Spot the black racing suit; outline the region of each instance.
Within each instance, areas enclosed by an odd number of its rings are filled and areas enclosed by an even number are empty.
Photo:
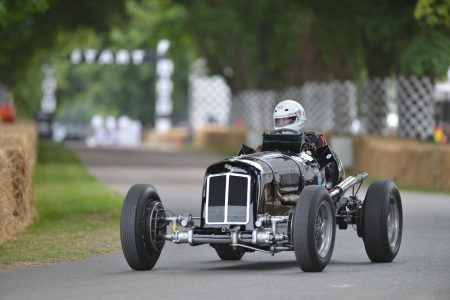
[[[320,165],[324,172],[326,184],[327,187],[330,188],[339,183],[339,180],[345,175],[340,173],[339,166],[334,154],[329,148],[327,143],[322,134],[318,134],[313,132],[305,132],[305,142],[303,148],[304,152],[305,151],[316,159]],[[331,154],[330,158],[327,157]]]
[[[313,132],[305,132],[305,141],[304,148],[311,151],[313,155],[314,156],[318,151],[318,150],[322,149],[328,145],[322,134],[318,134]]]

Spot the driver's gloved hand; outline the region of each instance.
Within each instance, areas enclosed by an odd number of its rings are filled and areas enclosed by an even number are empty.
[[[304,151],[309,155],[311,156],[315,156],[314,155],[316,151],[315,147],[312,145],[308,143],[304,143],[306,144],[303,144],[302,149]]]

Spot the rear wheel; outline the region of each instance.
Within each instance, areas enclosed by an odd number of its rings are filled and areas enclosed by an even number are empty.
[[[363,228],[362,229],[362,235],[367,255],[372,262],[390,262],[395,258],[399,251],[401,242],[403,221],[401,200],[399,192],[392,180],[377,180],[370,185],[366,195],[366,198],[363,204],[362,217]]]
[[[159,257],[165,241],[163,236],[166,232],[166,224],[164,220],[165,214],[164,208],[156,190],[152,185],[138,184],[132,187],[127,194],[122,209],[120,227],[121,243],[123,252],[127,262],[132,269],[137,270],[149,270],[153,268]]]
[[[293,243],[296,258],[300,268],[306,272],[321,272],[326,266],[330,260],[334,248],[336,225],[334,205],[327,190],[321,186],[315,186],[311,185],[304,188],[300,195],[300,199],[296,206],[293,221]]]
[[[223,260],[240,260],[243,256],[245,253],[244,249],[241,247],[236,247],[236,249],[229,245],[221,244],[215,244],[213,246],[217,253],[219,257]]]

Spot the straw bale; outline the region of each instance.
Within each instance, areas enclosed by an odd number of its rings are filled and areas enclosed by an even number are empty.
[[[29,224],[36,213],[32,185],[32,178],[33,168],[36,160],[37,142],[37,135],[36,126],[31,122],[20,122],[12,124],[0,124],[0,243],[12,237],[19,232]]]
[[[241,130],[234,130],[222,125],[214,124],[210,124],[205,126],[198,129],[195,134],[194,144],[197,149],[203,149],[212,148],[221,149],[234,150],[238,151],[243,143],[245,143],[246,136],[245,131]]]
[[[30,223],[35,213],[35,207],[33,198],[31,173],[30,166],[22,150],[11,148],[1,148],[0,167],[0,172],[1,176],[0,183],[1,190],[0,197],[1,208],[0,215],[1,230],[0,239],[0,243],[7,239],[11,238],[15,234],[21,231],[24,227]]]
[[[355,164],[354,168],[356,172],[367,171],[372,178],[390,178],[399,184],[410,187],[435,189],[439,190],[450,191],[450,182],[448,179],[450,175],[450,147],[446,146],[425,143],[413,140],[402,140],[369,136],[361,136],[355,138],[354,142],[355,158]]]
[[[13,214],[15,207],[15,202],[14,197],[12,180],[9,174],[10,165],[9,160],[4,150],[0,149],[0,243],[12,237],[17,230],[18,222],[17,218]]]
[[[158,133],[152,129],[148,129],[143,132],[142,140],[143,144],[152,145],[165,144],[169,144],[179,146],[183,145],[188,141],[189,133],[188,129],[183,127],[172,127],[168,132],[162,133]]]
[[[7,154],[12,166],[10,175],[12,179],[14,196],[16,201],[16,212],[20,218],[27,222],[27,220],[33,217],[34,213],[34,205],[32,189],[32,181],[31,166],[29,161],[22,151],[12,148],[7,150]]]
[[[441,147],[440,145],[440,155],[438,164],[439,170],[439,176],[437,180],[438,184],[438,189],[443,191],[450,192],[450,146],[446,145],[446,146],[442,145]]]
[[[26,153],[33,167],[36,161],[37,147],[37,132],[36,125],[31,122],[19,122],[21,123],[7,124],[0,124],[0,147],[9,146],[14,146],[21,147]]]

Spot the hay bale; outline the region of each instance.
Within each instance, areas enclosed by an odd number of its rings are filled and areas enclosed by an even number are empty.
[[[32,122],[22,122],[15,124],[0,124],[0,147],[11,146],[19,147],[23,149],[26,153],[28,158],[30,159],[30,163],[34,166],[36,161],[37,153],[37,130],[36,125]]]
[[[36,161],[37,143],[37,133],[36,126],[31,122],[23,122],[12,124],[1,124],[0,127],[0,243],[12,237],[26,227],[32,220],[35,215],[36,211],[33,194],[32,183],[32,178],[33,168]]]
[[[15,203],[13,189],[12,179],[9,175],[10,168],[10,162],[4,150],[0,149],[0,244],[8,239],[9,239],[17,232],[18,228],[18,220],[13,214],[15,207]]]
[[[219,147],[221,142],[228,131],[227,127],[221,125],[215,124],[208,124],[196,130],[194,137],[194,144],[195,148],[199,149],[203,149]]]
[[[399,143],[396,145],[400,150],[400,155],[402,155],[403,161],[402,173],[400,174],[399,183],[408,186],[415,187],[428,188],[432,189],[436,188],[436,180],[439,171],[437,167],[438,163],[439,155],[434,149],[433,145],[424,145],[418,142],[413,144]]]
[[[241,145],[245,143],[246,135],[245,130],[235,130],[226,126],[221,125],[217,124],[209,124],[205,126],[200,128],[196,131],[194,140],[194,144],[197,149],[222,149],[238,151],[240,149]]]
[[[434,189],[446,191],[450,191],[450,182],[448,179],[450,175],[450,147],[443,145],[428,144],[414,140],[400,140],[391,138],[387,138],[368,136],[355,137],[354,149],[355,153],[355,172],[367,171],[372,178],[390,178],[399,184],[410,187]]]
[[[30,162],[22,151],[15,149],[7,149],[6,152],[11,164],[11,171],[10,175],[12,179],[13,187],[13,191],[16,203],[16,208],[14,213],[27,224],[32,217],[34,216],[35,208],[32,189],[32,171]]]
[[[439,175],[436,181],[437,181],[437,187],[438,189],[443,191],[450,192],[450,179],[449,181],[450,175],[450,146],[446,145],[439,145],[439,153],[440,155],[438,160],[439,174]]]
[[[148,129],[144,131],[142,139],[143,144],[152,145],[168,144],[178,146],[183,146],[188,140],[189,136],[189,132],[187,128],[181,127],[174,127],[164,133],[158,133],[152,129]]]
[[[31,164],[22,150],[17,148],[7,148],[3,147],[1,150],[1,158],[0,171],[2,180],[0,182],[2,193],[0,199],[2,209],[0,218],[2,231],[1,230],[0,243],[10,238],[14,235],[23,230],[32,220],[36,212],[32,188]]]
[[[227,134],[226,147],[228,149],[233,150],[237,153],[243,144],[245,144],[246,140],[246,134],[245,130],[236,130],[230,129]]]

